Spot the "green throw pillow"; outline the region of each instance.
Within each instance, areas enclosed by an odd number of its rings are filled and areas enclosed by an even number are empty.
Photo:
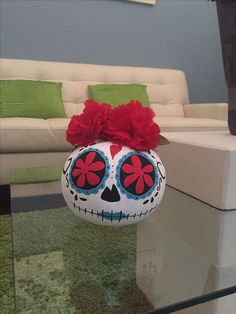
[[[149,106],[149,101],[145,85],[137,84],[97,84],[95,85],[88,85],[88,93],[90,98],[96,101],[109,104],[113,107],[115,107],[121,104],[127,104],[131,99],[138,100],[146,107]]]
[[[47,82],[43,81],[23,80],[0,80],[0,117],[17,117],[40,118],[44,119],[55,118],[65,118],[66,116],[63,104],[62,97],[61,93],[62,83]]]

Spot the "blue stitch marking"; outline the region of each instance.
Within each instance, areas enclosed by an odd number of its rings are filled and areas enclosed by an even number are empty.
[[[112,221],[116,220],[121,221],[119,220],[127,219],[127,215],[121,212],[115,212],[103,211],[103,210],[97,214],[100,216],[102,216],[102,220],[104,219]]]

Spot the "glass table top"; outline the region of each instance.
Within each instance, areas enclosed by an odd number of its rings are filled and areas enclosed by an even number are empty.
[[[225,213],[220,213],[206,204],[167,186],[161,205],[150,215],[138,223],[122,227],[109,227],[92,224],[76,216],[66,205],[61,194],[60,182],[53,177],[53,181],[31,183],[27,181],[22,183],[16,180],[11,185],[11,203],[14,268],[14,288],[16,313],[54,313],[58,314],[75,313],[169,313],[227,295],[236,292],[236,263],[222,267],[218,259],[219,253],[217,246],[217,228],[209,235],[209,246],[203,237],[208,231],[206,226],[199,228],[202,224],[196,217],[203,217],[210,212],[212,222],[216,223]],[[216,238],[212,239],[214,233]]]

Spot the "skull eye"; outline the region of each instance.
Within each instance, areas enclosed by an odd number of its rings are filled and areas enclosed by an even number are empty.
[[[143,198],[151,194],[157,185],[158,179],[158,175],[157,170],[155,165],[149,157],[141,153],[135,152],[131,152],[124,156],[119,162],[117,169],[117,176],[116,174],[117,183],[120,188],[122,192],[126,194],[128,198],[138,199]]]
[[[104,187],[104,184],[109,172],[109,164],[107,159],[104,154],[100,151],[96,149],[89,149],[78,155],[76,159],[73,162],[72,166],[70,170],[70,182],[77,192],[79,192],[87,194],[96,193],[99,189]]]

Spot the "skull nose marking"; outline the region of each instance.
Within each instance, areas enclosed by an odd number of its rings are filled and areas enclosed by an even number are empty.
[[[107,186],[102,193],[101,198],[106,201],[111,202],[118,202],[120,200],[120,196],[118,191],[115,185],[113,184],[111,189],[110,190]]]

